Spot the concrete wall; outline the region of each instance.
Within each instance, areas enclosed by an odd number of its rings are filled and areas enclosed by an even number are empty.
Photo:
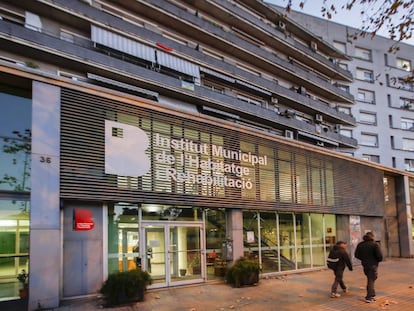
[[[31,198],[30,233],[29,294],[29,310],[33,310],[39,307],[55,307],[59,305],[61,254],[60,217],[59,194],[60,139],[60,88],[39,82],[33,82],[32,143],[32,153],[31,176],[32,181]]]

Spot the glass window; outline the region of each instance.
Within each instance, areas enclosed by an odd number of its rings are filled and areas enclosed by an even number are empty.
[[[397,58],[396,63],[398,68],[402,69],[406,71],[411,71],[411,62],[408,60],[400,58]]]
[[[414,151],[414,139],[404,138],[403,139],[403,150],[405,150]]]
[[[355,50],[355,57],[362,59],[371,61],[372,59],[372,55],[371,50],[366,49],[358,47],[356,47]]]
[[[30,191],[30,164],[31,160],[30,156],[31,144],[31,99],[15,94],[5,93],[0,86],[0,118],[0,190]]]
[[[203,86],[213,91],[218,93],[223,94],[225,93],[225,89],[224,87],[213,82],[207,81],[203,81]]]
[[[379,163],[380,158],[378,158],[380,157],[376,155],[364,154],[362,155],[362,159],[373,162],[378,163]]]
[[[108,272],[111,273],[119,271],[125,271],[134,269],[140,266],[139,242],[138,227],[138,210],[137,206],[122,203],[108,206]]]
[[[358,89],[357,98],[357,100],[366,103],[375,104],[375,93],[372,91],[364,90],[362,89]]]
[[[356,79],[362,80],[370,82],[373,82],[374,78],[373,71],[371,70],[359,68],[357,68],[356,73]]]
[[[348,85],[338,84],[337,83],[337,87],[345,92],[349,93],[349,87]]]
[[[408,80],[399,78],[398,81],[397,87],[408,91],[412,91],[414,90],[414,86],[413,82]]]
[[[339,67],[345,70],[348,70],[348,65],[344,63],[339,63]]]
[[[311,230],[311,236],[312,258],[313,266],[325,266],[324,245],[324,216],[321,214],[310,214]]]
[[[206,249],[214,251],[218,253],[221,253],[222,244],[226,237],[226,215],[225,209],[206,209]]]
[[[359,117],[359,121],[360,123],[369,124],[373,125],[377,123],[376,116],[376,114],[375,113],[367,112],[360,112]]]
[[[258,234],[259,230],[259,225],[258,221],[259,217],[259,213],[254,211],[255,212],[246,211],[248,212],[243,212],[243,238],[245,247],[244,252],[244,256],[251,259],[255,259],[258,258],[258,243],[260,238]]]
[[[345,55],[346,53],[346,44],[343,42],[334,41],[333,44],[334,47],[338,50],[344,53]]]
[[[254,98],[246,96],[239,94],[236,95],[237,99],[238,99],[247,103],[257,105],[255,106],[260,106],[266,108],[267,104],[268,103],[264,100],[258,98]]]
[[[23,268],[28,274],[29,262],[29,230],[30,222],[29,218],[30,210],[30,205],[29,201],[15,200],[0,200],[0,239],[1,243],[0,252],[0,279],[7,279],[16,280],[16,276]],[[0,293],[0,299],[12,296],[18,296],[17,290],[12,283],[9,284],[10,290],[2,291]]]
[[[404,109],[411,109],[412,107],[413,101],[412,99],[400,97],[399,100],[400,107]]]
[[[270,272],[279,271],[279,252],[278,248],[279,244],[278,233],[277,227],[278,229],[277,212],[266,212],[262,211],[260,213],[261,239],[260,237],[261,244],[261,248],[262,268],[264,273]]]
[[[414,131],[414,120],[412,119],[405,118],[401,118],[400,125],[401,125],[401,129],[410,130]]]
[[[378,145],[378,137],[376,134],[372,134],[365,133],[361,134],[360,142],[360,145],[370,146],[377,147]]]
[[[351,115],[351,108],[342,106],[337,106],[337,110],[340,112],[350,115]]]
[[[414,172],[414,159],[405,159],[404,162],[405,166],[405,170],[407,171]]]
[[[344,136],[352,138],[352,130],[348,129],[342,129],[341,127],[340,132],[340,134]]]

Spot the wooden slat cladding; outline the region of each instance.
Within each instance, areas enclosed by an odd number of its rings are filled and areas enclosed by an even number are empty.
[[[380,170],[342,159],[303,149],[217,126],[140,107],[138,102],[134,105],[68,89],[62,89],[61,102],[61,198],[68,199],[187,205],[210,207],[232,207],[251,209],[263,209],[319,212],[362,215],[380,215],[384,209],[382,174]],[[149,139],[149,146],[145,152],[151,162],[151,169],[147,174],[137,177],[119,176],[105,173],[105,120],[113,121],[138,127],[146,133]],[[159,159],[165,156],[174,159],[173,164]]]

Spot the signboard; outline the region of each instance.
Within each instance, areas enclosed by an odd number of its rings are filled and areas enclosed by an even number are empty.
[[[74,209],[73,218],[73,229],[76,231],[88,231],[93,229],[94,227],[93,213],[91,210],[87,209]]]

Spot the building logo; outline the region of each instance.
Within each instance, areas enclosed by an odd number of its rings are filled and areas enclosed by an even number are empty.
[[[74,209],[73,214],[73,227],[75,231],[88,231],[93,229],[94,227],[93,213],[91,210],[87,209]]]
[[[114,121],[105,120],[105,173],[118,175],[136,177],[141,176],[149,172],[151,164],[149,157],[146,155],[145,151],[149,145],[149,141],[146,133],[138,127]]]

